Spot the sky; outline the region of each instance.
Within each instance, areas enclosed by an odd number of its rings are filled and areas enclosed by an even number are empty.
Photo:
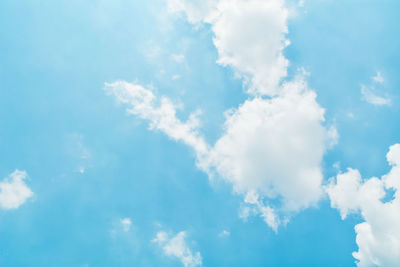
[[[399,2],[371,0],[340,1],[326,0],[130,0],[60,1],[2,0],[0,7],[0,266],[349,266],[398,266],[400,262],[400,55]]]

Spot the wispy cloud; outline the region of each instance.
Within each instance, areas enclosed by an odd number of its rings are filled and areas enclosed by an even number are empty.
[[[384,95],[376,86],[381,85],[384,83],[384,79],[380,71],[375,76],[371,77],[373,84],[368,86],[363,84],[361,85],[361,89],[362,99],[367,102],[373,105],[378,106],[387,106],[392,104],[392,100],[391,99],[388,95]]]
[[[377,82],[375,83],[380,83],[380,84],[384,83],[384,79],[381,73],[381,72],[378,71],[376,75],[372,77],[373,81]]]
[[[377,94],[377,90],[373,87],[369,87],[364,85],[361,85],[361,87],[362,99],[367,102],[373,105],[377,106],[390,105],[392,102],[390,97],[384,96],[380,96]]]
[[[174,236],[171,236],[167,233],[161,230],[151,242],[158,244],[162,249],[165,255],[179,259],[185,267],[189,267],[202,266],[202,260],[200,252],[193,252],[188,246],[185,239],[187,235],[185,231],[180,232]]]

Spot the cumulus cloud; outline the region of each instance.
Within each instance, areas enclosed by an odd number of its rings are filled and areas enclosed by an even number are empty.
[[[217,61],[220,65],[233,67],[238,77],[243,78],[249,93],[256,95],[274,95],[278,93],[280,80],[287,75],[288,60],[283,55],[283,50],[290,43],[285,37],[288,31],[287,25],[288,11],[283,0],[266,1],[262,0],[216,0],[200,1],[169,0],[169,10],[173,12],[184,12],[191,23],[205,22],[210,24],[214,33],[213,41],[218,52],[219,57]]]
[[[234,193],[242,195],[245,201],[241,211],[241,217],[258,214],[276,232],[279,226],[286,223],[292,214],[315,204],[320,198],[323,192],[321,184],[323,179],[321,168],[322,157],[327,149],[337,143],[338,135],[335,127],[328,128],[324,126],[324,109],[317,104],[315,92],[309,89],[304,77],[310,74],[300,69],[301,74],[290,81],[281,81],[286,75],[288,61],[281,53],[289,41],[285,38],[288,13],[283,0],[268,1],[254,0],[215,0],[201,1],[169,0],[169,10],[175,12],[184,12],[190,23],[209,23],[214,33],[214,42],[219,54],[218,63],[232,67],[248,87],[250,97],[236,109],[232,109],[227,115],[223,134],[214,145],[207,144],[199,130],[199,123],[195,111],[185,123],[177,117],[175,107],[167,97],[157,98],[151,90],[140,85],[120,81],[106,85],[106,91],[116,96],[119,102],[129,105],[128,113],[133,114],[150,122],[150,128],[162,131],[171,138],[185,143],[195,150],[197,158],[197,165],[211,177],[217,176],[231,183]]]
[[[252,209],[254,214],[259,214],[264,218],[265,222],[275,230],[292,213],[313,205],[320,199],[322,192],[321,182],[323,178],[320,166],[324,152],[331,141],[331,131],[322,126],[324,119],[324,111],[315,100],[316,94],[307,88],[306,82],[300,78],[282,86],[280,96],[269,99],[257,98],[248,100],[227,116],[225,124],[225,132],[213,146],[208,145],[199,132],[197,118],[192,115],[186,123],[177,118],[174,105],[166,98],[162,98],[160,104],[156,105],[156,98],[152,91],[139,85],[122,82],[106,84],[106,90],[116,96],[119,101],[129,105],[128,112],[150,121],[151,128],[159,130],[163,132],[173,139],[181,141],[193,148],[196,153],[198,166],[212,176],[215,174],[232,184],[234,192],[245,197],[251,194],[257,195],[257,201],[245,201]],[[276,200],[273,205],[269,204],[270,200]],[[286,218],[280,219],[281,214]]]
[[[322,176],[320,165],[326,146],[327,131],[321,124],[324,120],[324,111],[315,100],[316,95],[313,91],[307,90],[304,80],[286,84],[282,90],[286,91],[281,96],[270,99],[256,98],[245,102],[226,119],[225,126],[225,133],[216,143],[210,153],[210,163],[222,177],[232,183],[235,192],[245,195],[250,192],[255,192],[260,198],[281,199],[281,205],[285,211],[296,211],[313,204],[320,198],[322,192],[321,188]]]
[[[24,171],[15,170],[14,172],[10,174],[7,178],[0,182],[0,208],[7,210],[19,208],[22,204],[26,202],[26,200],[32,197],[33,193],[30,188],[26,185],[24,181],[27,177],[27,173]]]
[[[165,255],[170,257],[174,257],[181,261],[185,267],[189,267],[202,266],[202,260],[200,252],[193,252],[188,246],[185,239],[187,235],[185,231],[180,232],[174,236],[171,236],[167,233],[161,230],[152,241],[157,244],[161,247]]]
[[[387,161],[392,167],[389,173],[379,178],[375,177],[365,180],[363,180],[358,170],[348,169],[347,172],[338,175],[327,187],[327,192],[330,198],[332,207],[337,208],[340,212],[342,219],[353,213],[360,214],[365,221],[355,226],[356,238],[356,242],[358,246],[358,251],[353,253],[359,267],[376,266],[397,266],[400,261],[400,156],[400,143],[390,147],[387,157]],[[389,190],[394,190],[394,194],[391,198]]]

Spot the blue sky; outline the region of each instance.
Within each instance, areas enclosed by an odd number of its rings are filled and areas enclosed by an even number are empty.
[[[400,261],[398,228],[400,205],[397,146],[390,147],[400,141],[399,96],[399,3],[395,1],[333,1],[329,0],[283,1],[238,0],[182,1],[20,1],[0,1],[0,266],[355,266],[392,266]],[[363,196],[371,177],[377,177],[377,188],[386,194],[371,204]],[[367,208],[375,205],[387,208],[384,226],[372,220],[376,212]],[[355,225],[369,225],[377,243],[363,241],[364,232],[355,232]],[[386,241],[378,229],[384,228],[394,243],[384,253],[377,248]],[[261,109],[266,123],[253,129],[249,121]],[[282,111],[283,120],[271,122],[276,113],[287,107],[285,100],[289,102],[288,112]],[[311,185],[302,189],[308,178],[297,174],[312,171]],[[137,96],[137,92],[153,94],[154,103]],[[290,145],[292,139],[305,145],[299,150]],[[363,180],[357,180],[349,167],[360,172]],[[355,189],[342,182],[347,179],[358,185]],[[248,15],[260,9],[260,18]],[[195,120],[190,117],[197,110],[202,110]],[[283,69],[287,74],[269,75]],[[324,121],[317,115],[324,108]],[[261,49],[253,55],[259,40]],[[278,56],[288,61],[287,65],[280,62]],[[172,108],[176,114],[171,115],[166,108]],[[276,130],[283,135],[268,135]],[[294,91],[285,91],[285,83]],[[298,180],[300,184],[298,189],[292,187]],[[163,96],[170,105],[163,105]]]

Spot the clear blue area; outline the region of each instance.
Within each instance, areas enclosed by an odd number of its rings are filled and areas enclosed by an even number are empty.
[[[147,123],[126,115],[125,110],[102,90],[104,82],[119,80],[135,81],[155,86],[157,94],[168,96],[185,107],[179,115],[183,118],[199,107],[203,110],[204,133],[211,144],[220,136],[224,110],[237,106],[246,98],[240,80],[234,79],[232,71],[215,64],[217,54],[211,40],[212,34],[207,25],[196,30],[184,21],[167,16],[164,1],[92,1],[64,0],[54,1],[2,0],[0,7],[0,180],[16,169],[26,170],[30,177],[27,182],[36,196],[16,210],[0,211],[0,266],[156,266],[179,266],[179,262],[166,256],[150,241],[159,230],[188,231],[190,247],[201,252],[204,266],[355,266],[351,253],[357,249],[353,227],[361,219],[353,216],[342,222],[337,211],[330,208],[328,200],[322,200],[319,206],[300,213],[276,234],[257,216],[245,222],[237,217],[241,198],[231,194],[231,188],[224,184],[210,185],[207,176],[195,167],[193,152],[185,146],[170,140],[162,133],[149,131]],[[292,44],[284,51],[291,63],[290,73],[302,65],[311,73],[309,84],[318,94],[318,101],[326,110],[327,124],[336,124],[340,135],[339,144],[327,153],[323,164],[326,178],[336,174],[332,164],[339,161],[342,170],[348,167],[358,168],[365,177],[378,176],[388,171],[385,156],[389,146],[400,141],[399,93],[400,45],[400,1],[328,1],[308,1],[297,17],[290,20],[288,36]],[[385,79],[384,89],[392,96],[393,105],[389,107],[375,107],[361,100],[360,84],[369,84],[376,71],[381,71]],[[118,221],[126,217],[132,218],[132,230],[127,235],[118,230]],[[184,53],[185,64],[175,63],[169,55]],[[218,235],[224,228],[232,233],[229,237],[221,239]],[[170,79],[174,75],[181,75],[179,79]],[[347,117],[350,111],[355,118]]]

